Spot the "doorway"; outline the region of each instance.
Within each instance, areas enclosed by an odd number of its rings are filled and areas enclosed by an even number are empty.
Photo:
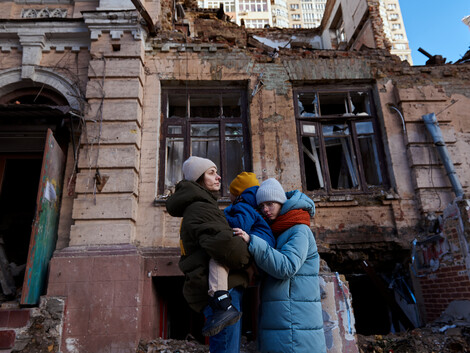
[[[52,181],[44,171],[52,163],[57,164],[55,154],[49,153],[50,148],[54,148],[62,155],[66,152],[70,138],[68,107],[63,105],[64,99],[45,89],[45,97],[30,89],[23,89],[11,93],[6,97],[0,98],[0,304],[9,303],[9,307],[19,304],[37,305],[40,295],[45,293],[47,267],[51,255],[55,248],[56,229],[60,207],[60,192],[62,188],[63,160],[59,162],[59,169],[55,168],[57,177]],[[46,237],[38,233],[37,228],[46,229]],[[33,297],[23,298],[27,291],[33,291]],[[48,207],[42,201],[45,191]],[[49,209],[54,209],[55,215],[51,218]],[[42,273],[36,273],[39,267]]]

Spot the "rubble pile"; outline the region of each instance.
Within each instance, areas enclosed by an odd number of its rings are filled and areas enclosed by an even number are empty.
[[[361,353],[429,353],[433,352],[438,353],[460,353],[470,352],[470,327],[451,327],[442,332],[438,328],[432,327],[416,329],[411,331],[385,335],[381,335],[367,336],[357,335],[358,341],[358,348]]]
[[[186,340],[164,339],[158,338],[149,342],[141,341],[135,353],[177,353],[175,352],[184,353],[204,353],[209,352],[209,347],[201,344],[195,340]]]
[[[415,329],[411,331],[385,335],[381,335],[367,336],[357,335],[358,348],[361,353],[429,353],[433,352],[438,353],[463,353],[470,352],[470,327],[452,327],[444,327],[444,330],[434,327],[428,327]]]
[[[438,319],[423,328],[419,328],[409,331],[392,334],[368,336],[357,335],[357,339],[358,347],[361,353],[428,353],[432,352],[439,353],[465,353],[470,352],[470,300],[457,300],[450,303],[446,309]]]
[[[164,339],[158,338],[149,342],[141,341],[135,353],[209,353],[209,346],[200,343],[189,335],[186,340]],[[251,341],[249,343],[243,335],[242,339],[240,353],[257,353],[255,342]]]

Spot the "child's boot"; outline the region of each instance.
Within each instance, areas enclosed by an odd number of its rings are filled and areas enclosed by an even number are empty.
[[[213,336],[222,331],[226,327],[234,324],[242,317],[242,313],[237,310],[231,303],[231,297],[228,291],[215,291],[214,296],[209,298],[209,305],[211,306],[213,313],[212,318],[206,322],[202,330],[202,334],[205,336]]]

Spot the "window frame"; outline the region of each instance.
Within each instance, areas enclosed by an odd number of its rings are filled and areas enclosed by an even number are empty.
[[[183,161],[190,157],[191,149],[191,124],[218,124],[219,128],[219,155],[220,165],[218,165],[218,172],[222,179],[220,194],[223,197],[228,197],[229,193],[227,185],[231,182],[226,180],[227,176],[226,155],[226,139],[225,126],[228,124],[236,124],[240,123],[242,127],[243,139],[242,145],[243,151],[243,170],[247,171],[252,170],[251,147],[251,142],[249,124],[247,111],[248,105],[247,90],[242,87],[225,88],[210,86],[193,86],[189,88],[178,86],[168,86],[162,85],[161,94],[161,119],[160,142],[158,169],[158,174],[157,195],[165,195],[168,191],[165,185],[166,171],[167,163],[166,159],[167,137],[181,137],[184,143],[183,152]],[[193,117],[189,116],[191,108],[190,107],[191,96],[213,94],[219,96],[219,107],[222,108],[222,96],[229,93],[239,94],[240,100],[240,117],[223,117],[220,113],[218,117]],[[169,97],[171,94],[176,95],[186,95],[186,117],[168,117],[168,107]],[[172,134],[168,133],[169,126],[181,126],[182,130],[180,134]]]
[[[347,86],[305,86],[294,88],[294,110],[297,132],[297,137],[301,167],[301,177],[303,189],[306,193],[327,196],[353,194],[372,194],[378,190],[387,190],[390,185],[385,157],[384,147],[382,143],[381,130],[379,126],[379,121],[374,100],[373,90],[370,85],[357,85]],[[349,127],[353,155],[356,161],[357,175],[359,182],[359,187],[356,189],[352,188],[346,189],[334,189],[331,184],[330,171],[328,165],[328,160],[325,145],[325,137],[322,130],[323,125],[337,124],[344,123]],[[370,115],[349,115],[345,116],[337,115],[321,115],[317,117],[301,117],[299,110],[298,97],[300,93],[319,93],[323,94],[334,93],[344,93],[346,92],[350,93],[359,92],[367,92],[370,103]],[[374,140],[377,149],[378,167],[383,182],[379,185],[368,185],[366,181],[366,176],[363,162],[360,150],[358,134],[356,128],[356,122],[372,122]],[[318,137],[319,147],[320,151],[319,156],[321,170],[324,186],[316,189],[307,190],[307,175],[305,167],[304,155],[302,137]],[[315,126],[315,134],[304,133],[302,127],[306,125],[311,125]]]

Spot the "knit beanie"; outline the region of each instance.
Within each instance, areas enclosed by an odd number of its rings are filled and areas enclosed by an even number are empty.
[[[284,190],[280,183],[274,178],[270,178],[261,183],[261,184],[257,191],[256,196],[256,201],[258,205],[264,202],[277,202],[283,205],[287,200]]]
[[[249,172],[243,172],[239,174],[238,174],[236,178],[232,181],[229,188],[230,194],[231,194],[237,197],[245,190],[250,187],[254,186],[258,186],[260,185],[255,173]]]
[[[185,180],[196,181],[210,168],[213,167],[217,168],[213,161],[208,159],[195,156],[190,156],[183,164],[182,169]]]

